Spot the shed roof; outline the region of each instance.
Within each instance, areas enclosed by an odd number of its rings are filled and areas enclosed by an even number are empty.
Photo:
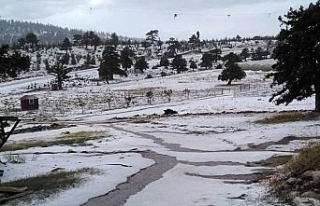
[[[39,98],[34,95],[24,95],[24,96],[19,99],[22,100],[26,100],[29,99],[27,100],[33,99],[37,99]]]

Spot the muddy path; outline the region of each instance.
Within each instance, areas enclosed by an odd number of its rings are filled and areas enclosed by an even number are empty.
[[[145,158],[151,159],[156,162],[152,166],[142,169],[137,173],[127,178],[126,182],[120,184],[113,190],[104,195],[97,197],[89,199],[83,206],[117,206],[124,205],[129,197],[136,194],[145,188],[149,184],[161,178],[164,173],[176,166],[178,162],[176,158],[164,155],[161,155],[151,151],[147,151],[141,155]]]
[[[115,189],[103,195],[89,199],[83,206],[103,206],[107,205],[114,206],[120,206],[125,204],[130,197],[137,194],[150,184],[162,178],[164,173],[174,168],[178,164],[197,166],[239,165],[242,165],[247,167],[272,166],[277,165],[278,162],[283,162],[278,159],[266,161],[241,163],[229,161],[216,161],[198,162],[178,161],[175,157],[156,153],[156,152],[148,150],[141,153],[142,157],[153,160],[155,163],[152,165],[143,169],[127,178],[126,182],[117,185]],[[274,142],[265,144],[267,145],[251,145],[250,149],[241,151],[237,150],[215,151],[210,151],[186,148],[181,146],[180,144],[166,143],[163,139],[147,133],[133,131],[112,125],[109,125],[110,128],[128,133],[133,134],[140,138],[152,140],[154,143],[172,151],[179,152],[190,153],[231,152],[243,152],[248,153],[259,150],[264,151],[271,144],[276,144]],[[273,172],[270,167],[268,170],[255,172],[251,174],[232,174],[218,175],[204,175],[193,173],[185,173],[185,175],[209,179],[216,179],[225,180],[225,183],[234,184],[249,184],[256,183],[265,178],[265,177]],[[286,139],[276,143],[281,144],[281,143],[286,144],[289,138],[284,138]]]

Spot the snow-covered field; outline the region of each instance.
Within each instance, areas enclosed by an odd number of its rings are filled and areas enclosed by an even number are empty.
[[[32,148],[10,152],[0,152],[1,158],[4,162],[7,155],[18,155],[25,158],[25,162],[21,164],[8,163],[0,166],[4,171],[2,182],[48,173],[57,168],[72,170],[87,167],[100,169],[103,173],[85,177],[86,181],[78,187],[63,191],[47,199],[33,202],[34,205],[119,205],[115,199],[120,199],[120,205],[132,206],[155,205],[178,206],[193,205],[197,206],[210,205],[228,206],[233,205],[273,205],[264,199],[267,188],[262,183],[249,183],[249,175],[265,169],[275,169],[261,166],[248,167],[247,163],[261,161],[273,156],[292,154],[296,149],[306,145],[307,141],[292,141],[287,145],[278,145],[277,142],[288,136],[297,137],[314,137],[320,130],[320,126],[317,121],[312,121],[270,125],[262,125],[254,122],[282,111],[312,110],[314,106],[313,98],[294,102],[288,106],[277,106],[268,101],[273,91],[269,87],[270,80],[265,80],[266,71],[247,71],[247,78],[229,87],[216,79],[222,70],[199,71],[163,77],[155,76],[160,71],[150,70],[146,73],[152,73],[154,78],[145,80],[143,75],[139,76],[132,75],[125,79],[118,78],[110,84],[90,84],[73,87],[69,87],[62,91],[51,91],[47,90],[28,92],[39,97],[40,110],[30,112],[15,112],[9,108],[19,108],[19,99],[27,85],[33,83],[41,84],[51,80],[52,76],[46,76],[0,84],[2,115],[18,115],[22,120],[19,129],[54,123],[74,125],[72,127],[34,132],[28,132],[12,135],[7,144],[12,144],[24,141],[48,140],[53,141],[65,134],[86,131],[105,131],[105,137],[90,141],[90,145],[76,147],[71,145]],[[80,72],[76,75],[95,77],[98,73],[94,70]],[[168,108],[178,111],[178,115],[164,116],[162,111]],[[273,142],[267,148],[253,149],[252,145],[257,145]],[[163,90],[173,90],[171,101],[163,94]],[[150,105],[147,100],[146,92],[151,90],[154,94]],[[128,104],[124,101],[126,96],[133,96],[133,101]],[[138,173],[146,175],[139,179]],[[120,189],[114,189],[123,182]],[[117,192],[108,193],[113,190]]]

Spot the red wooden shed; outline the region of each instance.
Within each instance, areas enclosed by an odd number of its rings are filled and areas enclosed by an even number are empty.
[[[39,108],[39,102],[37,97],[33,95],[26,95],[20,98],[21,103],[21,107],[22,111],[34,110],[38,110]]]

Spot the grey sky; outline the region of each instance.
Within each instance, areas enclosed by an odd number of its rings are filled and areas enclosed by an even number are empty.
[[[170,37],[175,37],[181,39],[188,39],[195,31],[200,31],[201,37],[207,39],[228,37],[232,37],[238,34],[242,36],[265,35],[273,35],[279,33],[279,27],[278,16],[286,13],[290,7],[297,8],[301,5],[307,6],[312,2],[316,2],[316,0],[208,0],[0,0],[2,4],[0,11],[1,18],[34,21],[53,24],[65,27],[77,28],[88,30],[115,32],[119,34],[134,37],[144,37],[147,32],[151,30],[158,29],[161,39],[167,39]],[[174,19],[174,13],[179,15]]]

